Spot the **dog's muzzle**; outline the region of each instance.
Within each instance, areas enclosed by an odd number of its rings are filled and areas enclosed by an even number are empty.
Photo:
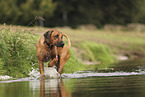
[[[54,45],[58,47],[63,47],[65,45],[63,41],[59,42],[58,42]]]

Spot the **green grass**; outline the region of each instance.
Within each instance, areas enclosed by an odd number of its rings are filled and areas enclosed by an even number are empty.
[[[78,59],[75,52],[70,48],[69,52],[70,50],[70,57],[68,61],[66,63],[63,70],[64,73],[72,73],[78,71],[87,70],[87,66],[84,64],[83,63],[83,62]]]
[[[96,62],[101,63],[97,65],[96,64],[96,68],[94,69],[101,68],[107,68],[113,63],[116,61],[115,56],[113,54],[112,50],[106,45],[102,44],[98,44],[94,42],[89,41],[85,41],[85,42],[80,43],[80,45],[79,45],[82,51],[83,51],[81,55],[81,59],[85,61]]]
[[[5,74],[6,70],[2,69],[4,68],[4,63],[0,57],[0,73],[1,75]]]
[[[1,48],[0,49],[0,67],[2,71],[1,70],[0,75],[9,75],[13,77],[23,77],[28,76],[29,71],[32,67],[32,64],[37,64],[38,62],[36,57],[36,53],[35,44],[36,40],[34,40],[34,38],[35,36],[27,32],[24,32],[20,30],[13,31],[10,29],[1,29],[0,32],[0,40],[1,38],[0,44]]]
[[[127,31],[107,31],[102,29],[100,30],[91,30],[75,29],[70,29],[60,28],[56,28],[59,30],[65,33],[69,36],[72,43],[72,46],[81,45],[78,43],[86,41],[90,41],[94,42],[98,44],[104,44],[108,46],[111,50],[115,51],[114,54],[119,55],[127,55],[132,58],[135,58],[132,56],[136,56],[135,54],[136,52],[139,56],[140,57],[145,56],[145,38],[145,33],[143,32],[139,32],[131,31],[133,32]],[[77,49],[79,49],[78,47]]]

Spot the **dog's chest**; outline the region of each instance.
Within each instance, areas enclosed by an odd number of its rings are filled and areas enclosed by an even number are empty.
[[[45,57],[46,58],[42,61],[44,62],[47,62],[51,59],[50,56],[49,56]]]
[[[55,54],[53,50],[45,50],[41,52],[43,53],[42,54],[45,56],[45,60],[49,60],[48,61],[54,57],[55,57],[56,54]]]
[[[44,60],[44,62],[48,62],[51,58],[51,54],[50,51],[47,51],[45,50],[41,52],[45,57]]]

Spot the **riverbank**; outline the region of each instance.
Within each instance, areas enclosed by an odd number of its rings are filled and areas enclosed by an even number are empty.
[[[59,28],[57,27],[56,29],[68,35],[71,41],[72,45],[71,49],[70,47],[70,52],[71,56],[70,58],[65,65],[64,71],[62,72],[66,73],[70,73],[83,70],[101,69],[105,68],[105,69],[109,68],[112,64],[118,62],[118,56],[123,56],[126,58],[132,59],[139,58],[144,58],[145,56],[145,42],[144,44],[145,38],[145,33],[143,32],[139,32],[119,31],[115,32],[115,31],[98,30],[76,29],[72,29],[67,27]],[[1,35],[3,33],[5,33],[5,37],[0,37],[6,39],[7,42],[2,41],[0,43],[1,49],[0,66],[0,75],[9,75],[13,77],[23,77],[28,76],[29,72],[33,69],[30,68],[38,68],[38,61],[36,55],[36,51],[35,44],[40,36],[50,29],[51,28],[30,27],[13,26],[1,25],[0,27],[1,31]],[[92,65],[87,65],[84,63],[95,63]],[[14,42],[16,43],[15,45],[17,45],[17,50],[16,48],[14,49]],[[15,54],[16,57],[11,57],[12,55],[10,54]],[[19,42],[15,42],[15,41],[19,40],[23,40]],[[11,53],[11,49],[12,51],[13,49],[15,53]],[[18,36],[14,37],[16,32]],[[7,43],[10,41],[12,41],[11,43]],[[66,42],[66,39],[63,40]],[[9,33],[13,33],[13,34],[9,34]],[[13,35],[13,37],[9,36]],[[5,53],[1,53],[4,52],[5,50]],[[20,45],[23,44],[25,45]],[[20,53],[23,52],[22,54]]]
[[[145,57],[145,42],[144,44],[145,38],[145,32],[136,31],[130,30],[122,31],[124,30],[112,30],[96,29],[90,30],[92,29],[74,29],[67,27],[54,27],[58,30],[68,35],[71,40],[72,44],[73,51],[74,50],[76,49],[76,45],[79,45],[80,42],[89,41],[94,42],[98,44],[102,44],[106,45],[110,47],[114,54],[118,56],[119,55],[126,56],[130,58],[135,58],[140,57],[138,58]],[[32,27],[16,26],[5,25],[5,28],[17,29],[21,29],[23,31],[27,31],[36,35],[40,36],[42,35],[51,28],[36,27]],[[4,27],[4,25],[0,25],[0,29]],[[79,49],[78,47],[77,49]]]

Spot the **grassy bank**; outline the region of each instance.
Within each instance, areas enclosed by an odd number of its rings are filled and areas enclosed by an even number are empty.
[[[33,66],[33,68],[37,68],[39,67],[38,62],[38,60],[36,56],[36,50],[35,45],[37,41],[40,36],[32,34],[28,31],[23,31],[18,29],[14,30],[9,28],[2,28],[0,31],[0,40],[1,38],[0,45],[0,75],[7,75],[11,76],[15,78],[24,77],[28,76],[29,72],[29,70],[30,72]],[[75,55],[73,50],[71,48],[70,51],[71,56],[69,60],[70,61],[67,61],[66,65],[63,72],[67,73],[71,73],[76,71],[85,70],[86,70],[86,65],[81,62]]]
[[[23,77],[28,76],[29,71],[32,67],[32,65],[36,66],[37,65],[33,65],[38,63],[36,56],[35,43],[35,36],[32,34],[31,33],[19,30],[18,29],[14,31],[11,29],[6,29],[4,28],[0,30],[0,48],[0,75],[8,75],[14,77]]]
[[[69,36],[72,44],[72,46],[70,49],[70,54],[71,54],[70,58],[65,65],[63,72],[66,73],[71,73],[76,71],[85,70],[96,69],[109,68],[111,64],[116,62],[118,61],[116,57],[114,56],[121,55],[128,56],[129,58],[144,57],[145,55],[145,42],[144,44],[145,38],[145,33],[131,32],[123,32],[119,31],[117,32],[113,32],[102,30],[87,30],[64,28],[55,28],[66,34]],[[0,45],[0,75],[8,75],[14,77],[24,77],[28,76],[28,74],[32,67],[34,68],[38,68],[38,60],[36,56],[36,50],[35,45],[39,37],[51,28],[28,27],[6,26],[2,26],[0,32],[0,40],[1,38]],[[86,62],[91,62],[95,64],[93,65],[86,65]],[[64,38],[65,42],[67,41]]]
[[[113,54],[112,50],[106,45],[102,44],[98,44],[94,42],[88,41],[84,41],[86,42],[81,42],[79,46],[78,46],[82,52],[81,52],[80,56],[83,61],[98,63],[95,65],[96,70],[98,68],[107,68],[113,63],[116,61],[115,56]]]

